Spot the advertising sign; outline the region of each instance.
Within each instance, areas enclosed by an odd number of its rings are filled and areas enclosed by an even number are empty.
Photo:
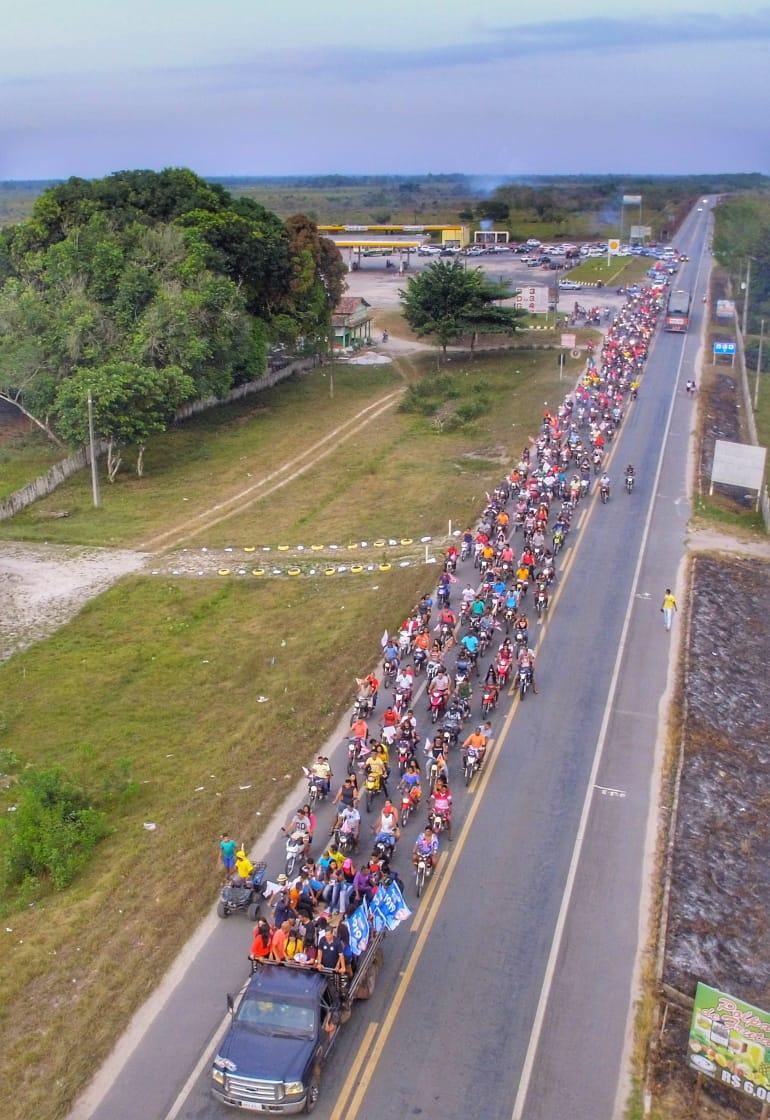
[[[714,357],[728,357],[732,358],[735,356],[737,347],[735,342],[729,341],[715,341],[713,344],[713,353]]]
[[[770,1014],[702,983],[698,983],[694,1004],[688,1046],[688,1063],[691,1069],[759,1101],[770,1100]]]
[[[631,225],[629,233],[631,241],[639,241],[652,236],[652,227],[648,225]]]
[[[561,348],[572,350],[576,348],[576,335],[573,333],[561,333]]]
[[[540,285],[525,287],[517,290],[513,297],[515,307],[533,314],[547,314],[549,309],[549,290],[547,286]]]
[[[623,205],[641,205],[642,199],[641,194],[627,194],[622,196]]]
[[[721,299],[716,301],[715,312],[716,318],[732,320],[735,316],[735,303],[731,300]]]
[[[620,247],[620,241],[617,239],[608,239],[608,254],[618,254]]]
[[[742,444],[729,441],[716,440],[711,475],[712,492],[714,483],[721,483],[758,491],[762,485],[766,455],[766,448],[750,444]]]

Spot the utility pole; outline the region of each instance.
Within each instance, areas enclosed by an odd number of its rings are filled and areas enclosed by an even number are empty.
[[[87,398],[88,420],[91,473],[93,506],[98,509],[101,504],[98,474],[98,467],[94,433],[93,414],[93,406],[91,390],[89,388]]]
[[[762,366],[763,345],[764,335],[765,320],[761,319],[760,332],[755,381],[753,404],[755,412],[758,406],[758,400],[760,377]]]
[[[750,255],[747,259],[747,263],[745,287],[742,321],[742,332],[745,340],[747,332],[749,299],[751,270],[751,259]]]

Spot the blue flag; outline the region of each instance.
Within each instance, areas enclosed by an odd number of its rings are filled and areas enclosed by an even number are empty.
[[[378,932],[385,928],[389,930],[395,930],[400,923],[412,914],[406,905],[402,893],[394,880],[388,888],[380,887],[373,899],[370,908],[375,928]]]
[[[365,904],[361,904],[348,920],[348,926],[350,937],[350,948],[353,955],[359,955],[367,949],[371,928]]]

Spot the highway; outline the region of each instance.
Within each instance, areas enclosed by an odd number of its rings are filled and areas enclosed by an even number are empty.
[[[559,557],[556,598],[537,639],[539,695],[500,704],[494,716],[495,740],[484,769],[466,793],[461,787],[457,757],[452,757],[456,836],[410,923],[390,936],[376,992],[342,1032],[324,1077],[316,1115],[324,1120],[483,1117],[487,1120],[598,1120],[622,1115],[635,967],[640,942],[644,867],[660,702],[668,679],[670,638],[658,609],[665,586],[674,586],[682,557],[688,516],[686,470],[692,406],[683,381],[694,375],[708,267],[708,210],[688,216],[676,244],[691,257],[674,282],[694,292],[690,333],[656,336],[637,400],[612,446],[613,495],[605,508],[593,497],[579,508],[570,548]],[[191,962],[99,1102],[93,1095],[73,1116],[107,1120],[210,1120],[228,1115],[209,1095],[209,1063],[222,1029],[226,994],[244,983],[251,925],[237,917],[207,929]],[[417,822],[411,822],[395,862],[405,875]],[[637,487],[629,497],[621,486],[626,462],[637,468]],[[266,855],[274,875],[283,863],[283,846],[276,839]],[[338,775],[345,768],[340,750],[333,761]],[[319,834],[331,815],[321,810]],[[406,901],[415,902],[409,878]]]

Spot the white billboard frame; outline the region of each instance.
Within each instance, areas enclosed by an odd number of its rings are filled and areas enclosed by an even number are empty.
[[[750,444],[744,444],[716,439],[712,464],[709,494],[712,495],[715,483],[730,485],[757,492],[757,502],[763,484],[766,456],[766,448]]]

